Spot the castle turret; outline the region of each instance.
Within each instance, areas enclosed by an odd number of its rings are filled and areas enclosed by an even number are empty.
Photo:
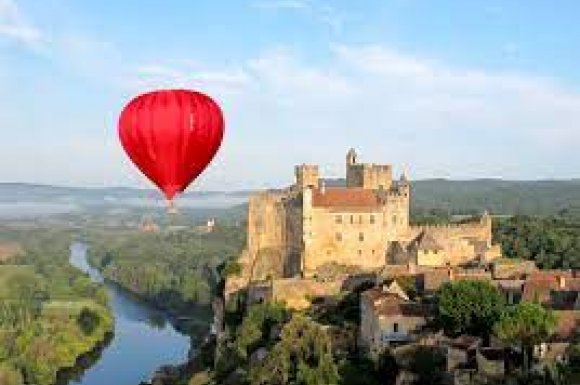
[[[354,149],[350,149],[347,154],[346,159],[346,183],[347,187],[353,187],[374,190],[383,189],[388,190],[392,184],[392,169],[390,165],[381,165],[357,163],[357,155]]]
[[[318,188],[319,178],[319,173],[318,166],[314,165],[307,165],[303,164],[303,165],[296,166],[295,170],[296,182],[296,186],[301,189],[304,189],[308,187]]]
[[[346,162],[347,168],[348,170],[348,166],[351,166],[356,164],[357,155],[354,149],[352,148],[350,148],[346,156]]]

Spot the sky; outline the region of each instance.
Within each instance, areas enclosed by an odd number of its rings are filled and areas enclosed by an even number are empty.
[[[146,179],[129,163],[118,142],[117,119],[122,107],[136,94],[158,88],[191,88],[211,95],[223,108],[227,127],[223,144],[213,163],[191,188],[199,190],[235,190],[285,186],[293,181],[293,165],[303,163],[319,164],[324,176],[343,177],[345,154],[353,146],[362,162],[391,163],[397,173],[405,170],[412,179],[437,178],[470,179],[476,178],[543,179],[580,178],[580,46],[579,1],[515,1],[325,0],[225,0],[219,1],[163,0],[0,0],[0,182],[21,182],[79,186],[150,186]]]

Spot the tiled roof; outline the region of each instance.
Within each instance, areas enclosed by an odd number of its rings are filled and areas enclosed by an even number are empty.
[[[436,241],[432,235],[424,231],[418,236],[417,241],[417,246],[419,250],[443,250],[443,247]]]
[[[477,347],[482,343],[482,339],[478,337],[469,335],[461,335],[450,341],[450,346],[457,348],[466,350],[473,349]]]
[[[549,279],[529,279],[525,282],[522,296],[522,300],[527,301],[538,301],[544,304],[549,302],[551,298],[550,293],[551,295],[552,290],[556,290],[558,288],[558,284],[556,281]]]
[[[503,279],[499,280],[495,280],[495,281],[500,288],[505,290],[509,289],[510,290],[522,290],[523,286],[524,286],[525,280],[515,279]]]
[[[553,339],[558,340],[570,341],[572,337],[576,334],[577,329],[580,322],[580,311],[572,310],[566,310],[562,311],[556,311],[557,320],[557,324]]]
[[[556,280],[560,277],[570,278],[574,278],[574,274],[568,270],[539,270],[530,274],[529,277],[530,280]]]
[[[580,290],[580,278],[575,278],[572,273],[565,271],[551,271],[549,272],[541,272],[533,273],[525,283],[522,296],[522,299],[526,301],[533,301],[537,299],[540,303],[555,306],[561,308],[572,308]]]
[[[395,294],[385,292],[379,286],[368,290],[363,293],[362,296],[371,302],[374,310],[375,315],[382,316],[398,316],[421,317],[427,317],[430,313],[430,309],[426,306],[416,302],[408,301]]]
[[[342,208],[349,207],[365,207],[374,208],[379,207],[381,203],[376,193],[372,190],[350,187],[352,188],[325,188],[324,192],[320,189],[313,189],[312,196],[312,203],[314,207],[338,207]]]
[[[439,287],[450,280],[450,271],[446,268],[433,268],[427,270],[423,272],[424,286],[425,290],[432,291],[439,289]]]

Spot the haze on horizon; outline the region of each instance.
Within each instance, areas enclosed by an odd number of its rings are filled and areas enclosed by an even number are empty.
[[[112,186],[151,187],[127,160],[117,141],[116,120],[121,108],[134,94],[155,88],[193,88],[210,94],[223,105],[226,121],[226,139],[215,161],[193,187],[197,190],[234,190],[281,186],[290,183],[295,163],[318,163],[325,177],[344,177],[344,157],[348,148],[356,147],[361,161],[393,164],[397,172],[407,168],[411,179],[440,178],[568,179],[580,177],[580,95],[578,3],[479,1],[441,1],[436,4],[402,0],[366,1],[263,0],[207,2],[132,0],[117,2],[58,0],[0,0],[0,130],[0,182],[23,182],[71,186]]]

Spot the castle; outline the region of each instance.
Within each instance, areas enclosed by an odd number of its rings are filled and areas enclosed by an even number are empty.
[[[473,262],[489,261],[501,255],[500,246],[492,244],[491,219],[487,213],[477,220],[468,223],[437,226],[413,226],[409,224],[410,184],[405,174],[393,181],[392,166],[359,163],[356,152],[352,149],[346,154],[346,179],[342,186],[327,186],[325,180],[320,178],[318,165],[304,165],[295,166],[295,183],[288,188],[257,193],[249,199],[247,246],[239,260],[242,267],[243,276],[252,281],[296,277],[307,278],[316,276],[318,270],[330,264],[356,267],[363,270],[375,271],[387,265],[410,265],[434,267],[445,266],[457,266]]]

